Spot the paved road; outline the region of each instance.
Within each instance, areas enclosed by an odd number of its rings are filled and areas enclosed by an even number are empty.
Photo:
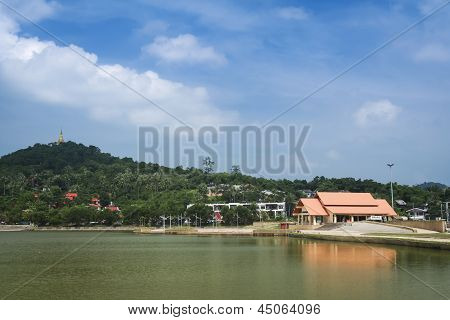
[[[335,231],[340,230],[345,232],[361,234],[368,233],[400,233],[405,234],[414,233],[410,230],[386,225],[375,224],[363,222],[356,222],[351,225],[342,226]]]

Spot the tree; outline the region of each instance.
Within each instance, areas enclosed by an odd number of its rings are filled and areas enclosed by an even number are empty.
[[[213,172],[214,170],[215,163],[208,155],[203,161],[203,171],[207,174],[209,174]]]
[[[289,216],[290,216],[292,212],[296,205],[298,199],[291,193],[288,193],[286,196],[285,201],[286,215]]]
[[[207,199],[208,190],[206,184],[203,183],[198,186],[196,191],[197,191],[195,202],[198,203],[206,203]]]
[[[206,224],[207,221],[212,218],[214,213],[212,208],[203,204],[195,204],[187,209],[186,212],[186,217],[190,218],[191,221],[196,221],[197,219],[201,219],[202,223],[202,224]]]
[[[241,174],[241,170],[239,166],[240,165],[233,165],[231,169],[231,173],[235,175]]]
[[[248,225],[252,224],[255,219],[255,215],[256,209],[251,207],[249,208],[242,206],[238,206],[231,208],[225,207],[221,210],[222,218],[225,224],[231,226],[238,226]]]
[[[119,221],[119,215],[117,212],[113,212],[109,210],[102,210],[97,212],[95,220],[96,221],[103,224],[108,225],[112,225],[117,222]]]
[[[93,209],[82,206],[79,206],[75,207],[66,207],[62,209],[63,218],[65,223],[70,224],[72,224],[78,226],[83,225],[88,223],[93,219],[91,219],[95,214],[94,210]]]
[[[248,208],[243,206],[240,206],[236,207],[236,219],[238,220],[238,224],[241,225],[251,225],[253,222],[255,218],[253,212]]]
[[[236,213],[234,209],[235,208],[229,208],[226,206],[224,206],[221,210],[222,219],[225,225],[236,225]]]

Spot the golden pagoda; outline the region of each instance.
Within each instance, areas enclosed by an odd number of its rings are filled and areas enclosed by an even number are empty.
[[[62,130],[60,130],[59,136],[58,138],[57,145],[59,145],[65,142],[64,141]]]

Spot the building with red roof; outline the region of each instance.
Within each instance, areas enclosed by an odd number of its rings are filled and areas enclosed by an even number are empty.
[[[376,199],[369,193],[332,192],[317,192],[314,198],[300,198],[293,213],[298,218],[298,223],[305,224],[329,223],[361,221],[371,219],[392,219],[396,214],[393,208],[389,205],[387,201],[383,199]]]
[[[65,198],[71,201],[73,201],[77,196],[78,198],[78,194],[76,193],[68,192],[65,194]]]
[[[117,206],[116,206],[111,202],[109,205],[105,206],[105,209],[113,212],[120,212],[120,208]]]

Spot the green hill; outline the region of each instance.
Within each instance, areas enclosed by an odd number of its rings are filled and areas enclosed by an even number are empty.
[[[431,190],[433,189],[437,190],[441,189],[445,189],[448,187],[444,184],[433,182],[425,182],[416,186],[423,189]]]
[[[41,172],[49,169],[55,173],[61,173],[63,169],[69,166],[75,169],[85,166],[89,166],[110,165],[116,163],[133,163],[132,159],[121,159],[114,157],[107,153],[102,153],[99,148],[92,146],[87,147],[81,144],[77,144],[73,142],[69,142],[58,145],[56,144],[35,144],[34,146],[11,153],[0,158],[0,168],[10,169],[28,172]]]

